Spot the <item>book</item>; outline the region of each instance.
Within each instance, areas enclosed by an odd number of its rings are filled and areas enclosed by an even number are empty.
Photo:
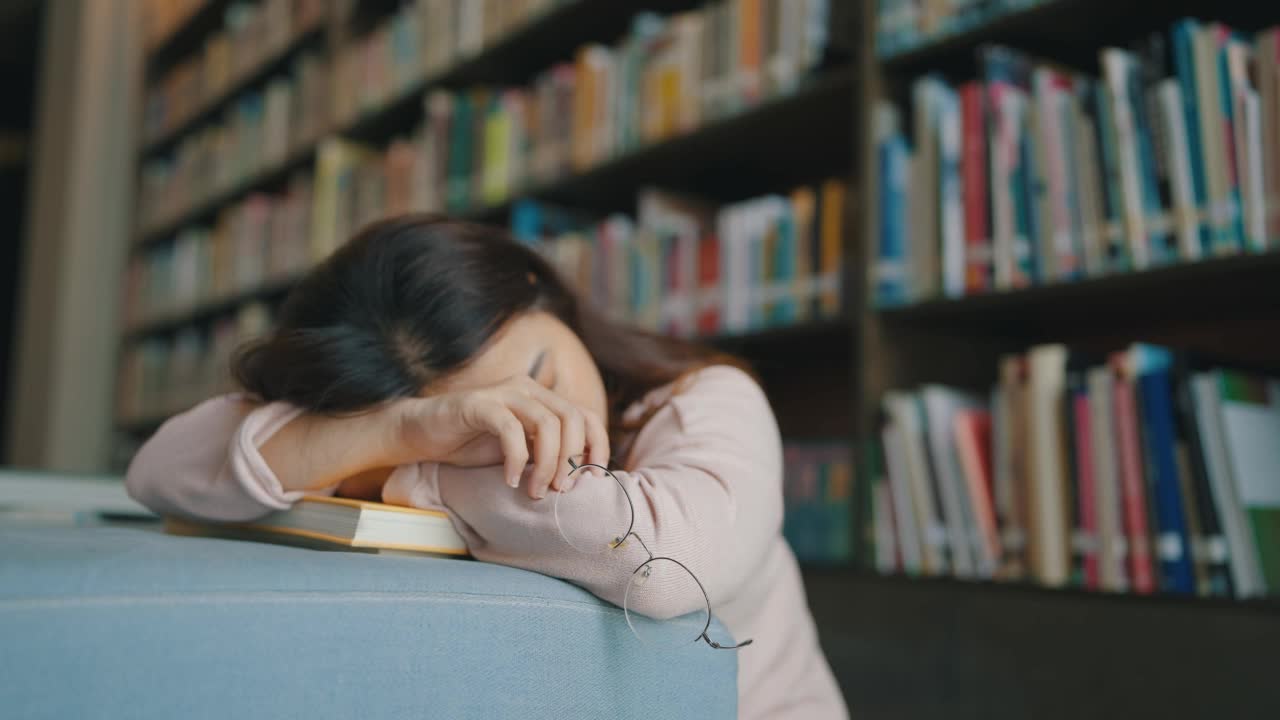
[[[977,533],[977,568],[979,576],[989,578],[997,575],[1002,552],[1001,542],[992,493],[992,468],[991,447],[992,419],[990,411],[978,408],[960,410],[953,418],[955,442],[964,476],[964,486],[973,515],[974,528]]]
[[[1077,587],[1097,592],[1154,593],[1243,598],[1280,593],[1276,585],[1280,503],[1280,380],[1255,373],[1214,367],[1182,350],[1138,343],[1104,358],[1057,343],[1000,358],[997,381],[988,397],[938,384],[884,393],[880,436],[885,464],[877,487],[867,489],[868,538],[893,545],[872,556],[879,570],[1007,581],[1029,579],[1048,587]]]
[[[975,76],[950,79],[933,72],[913,79],[905,108],[883,99],[875,117],[879,221],[869,242],[888,282],[877,281],[877,304],[892,305],[1149,269],[1169,264],[1272,249],[1280,235],[1280,140],[1280,42],[1274,29],[1250,35],[1220,23],[1180,20],[1166,33],[1154,33],[1124,47],[1101,49],[1096,77],[1001,46],[978,47]],[[899,276],[912,279],[902,301],[904,283],[893,284]],[[897,128],[897,115],[909,118],[910,128]],[[956,177],[964,178],[957,205]]]
[[[465,543],[443,511],[420,509],[346,498],[307,496],[298,500],[290,509],[273,512],[258,520],[244,523],[212,524],[174,518],[166,518],[166,531],[177,534],[260,540],[290,544],[300,544],[327,549],[404,552],[445,556],[469,556]]]
[[[1280,444],[1274,440],[1280,432],[1280,382],[1244,373],[1229,372],[1218,375],[1218,388],[1223,436],[1239,503],[1243,509],[1257,554],[1257,563],[1263,588],[1270,593],[1280,591],[1280,474],[1275,471],[1280,465]]]

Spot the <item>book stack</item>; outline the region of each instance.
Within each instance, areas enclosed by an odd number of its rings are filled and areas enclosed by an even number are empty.
[[[417,210],[461,212],[505,202],[520,192],[590,168],[635,148],[680,134],[794,88],[808,70],[821,60],[826,41],[826,3],[813,0],[790,3],[715,2],[704,10],[665,18],[648,13],[635,17],[632,30],[617,46],[589,45],[578,50],[575,62],[556,65],[539,75],[529,87],[477,88],[457,92],[433,91],[425,100],[424,125],[410,138],[381,152],[344,153],[386,170],[382,185],[393,185],[391,173],[412,163],[418,188],[407,192]],[[352,80],[360,74],[350,67],[339,67],[334,111],[344,118],[380,104],[403,88],[409,71],[396,71],[398,54],[375,49],[359,57],[384,58],[365,68],[366,82]],[[405,9],[385,32],[387,48],[395,48],[396,29],[408,24],[412,8]],[[368,42],[383,42],[377,32]]]
[[[998,383],[987,397],[941,386],[927,386],[916,392],[889,392],[884,398],[883,467],[872,474],[871,507],[875,564],[881,572],[1020,580],[1115,593],[1166,593],[1239,598],[1280,593],[1280,380],[1203,363],[1158,346],[1138,344],[1108,356],[1095,357],[1057,345],[1043,345],[1001,361]]]
[[[1102,77],[1096,78],[1032,58],[1006,47],[988,46],[979,51],[980,78],[955,87],[935,75],[922,77],[912,86],[913,136],[908,142],[897,108],[884,102],[875,111],[880,193],[875,298],[881,306],[1068,281],[1235,254],[1270,251],[1280,242],[1280,56],[1280,28],[1247,37],[1220,24],[1183,20],[1167,35],[1155,34],[1129,49],[1109,48],[1100,51]]]
[[[876,27],[877,56],[888,57],[988,23],[1002,15],[1058,0],[950,0],[943,2],[928,0],[877,0]]]
[[[221,317],[206,329],[188,325],[172,337],[148,339],[126,347],[121,361],[117,400],[117,417],[122,424],[148,422],[180,412],[210,397],[232,391],[229,364],[235,349],[243,342],[267,331],[271,323],[271,313],[265,304],[255,302],[241,306],[233,316]]]
[[[838,317],[842,311],[841,280],[846,187],[843,181],[834,179],[812,186],[801,187],[786,195],[770,195],[716,208],[694,199],[654,190],[640,193],[637,218],[617,214],[598,222],[584,222],[557,208],[524,201],[513,210],[513,233],[518,240],[535,246],[593,306],[607,310],[613,317],[668,334],[685,337],[727,335]]]
[[[169,69],[146,93],[143,134],[147,142],[155,141],[181,125],[219,99],[235,84],[285,49],[293,39],[318,27],[323,20],[323,0],[263,0],[259,3],[237,2],[229,6],[225,14],[223,30],[208,37],[201,52]]]
[[[783,533],[799,561],[808,564],[842,564],[852,560],[852,491],[854,479],[852,455],[846,443],[785,442],[784,447],[784,510]]]
[[[140,224],[147,231],[170,223],[201,203],[246,181],[256,174],[280,165],[293,153],[315,141],[327,128],[327,63],[321,54],[308,53],[298,58],[289,74],[273,78],[261,89],[249,91],[232,101],[221,118],[182,139],[170,156],[155,158],[143,164],[139,205]]]
[[[147,0],[143,15],[144,42],[149,50],[154,49],[166,40],[209,0]]]
[[[311,218],[312,179],[306,172],[295,175],[286,191],[278,195],[254,194],[222,210],[214,226],[185,228],[172,242],[163,243],[132,259],[125,290],[125,326],[134,327],[181,313],[211,302],[258,288],[269,283],[295,277],[311,266],[309,226]]]

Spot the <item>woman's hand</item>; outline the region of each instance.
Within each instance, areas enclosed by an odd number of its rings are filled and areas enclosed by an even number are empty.
[[[396,401],[388,410],[393,413],[402,462],[430,461],[462,466],[502,464],[508,484],[516,488],[527,474],[526,489],[532,498],[543,498],[549,488],[569,489],[574,481],[569,475],[569,457],[585,456],[587,462],[607,466],[610,449],[604,422],[596,414],[576,406],[527,376],[520,375],[493,386]],[[526,474],[525,467],[532,460],[532,469]]]

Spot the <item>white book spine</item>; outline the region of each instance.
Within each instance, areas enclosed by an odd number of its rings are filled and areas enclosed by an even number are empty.
[[[1150,250],[1145,228],[1142,189],[1139,169],[1137,137],[1134,123],[1132,100],[1128,89],[1131,60],[1124,51],[1109,49],[1102,52],[1102,61],[1112,108],[1116,134],[1116,149],[1119,160],[1123,213],[1131,260],[1135,269],[1144,269],[1150,265]]]
[[[1265,593],[1258,557],[1251,536],[1250,527],[1237,491],[1229,460],[1222,418],[1220,397],[1215,373],[1196,374],[1191,380],[1197,428],[1203,441],[1210,488],[1226,537],[1232,582],[1236,596],[1241,598],[1257,596]]]
[[[1245,164],[1241,166],[1242,184],[1247,189],[1246,202],[1246,234],[1253,250],[1262,252],[1267,250],[1266,203],[1263,170],[1263,146],[1260,103],[1257,91],[1250,89],[1243,93],[1243,106],[1245,122],[1245,136],[1240,143],[1246,147]]]
[[[1063,346],[1050,345],[1033,348],[1028,355],[1029,375],[1028,389],[1029,393],[1030,444],[1032,473],[1029,484],[1031,489],[1030,515],[1035,536],[1033,566],[1042,584],[1060,586],[1067,582],[1069,574],[1069,559],[1066,497],[1063,473],[1063,435],[1061,405],[1065,390],[1065,373],[1066,351]]]
[[[939,209],[941,220],[940,227],[942,246],[943,292],[950,297],[962,297],[965,292],[965,262],[964,215],[960,172],[961,150],[961,121],[959,104],[955,92],[939,83],[935,90],[935,101],[938,107],[938,129],[940,160],[940,184]]]
[[[1193,191],[1190,164],[1190,150],[1181,89],[1176,79],[1167,79],[1158,86],[1158,94],[1167,141],[1165,145],[1174,204],[1175,226],[1177,230],[1182,257],[1187,260],[1199,259],[1201,253],[1195,202]]]
[[[976,567],[971,545],[971,525],[963,506],[961,480],[950,426],[954,413],[954,405],[941,388],[927,388],[921,393],[925,411],[925,427],[932,467],[935,472],[944,515],[943,521],[950,547],[954,576],[966,579],[976,577]]]
[[[903,568],[907,573],[916,574],[924,571],[923,549],[924,545],[914,509],[911,475],[906,458],[906,451],[902,436],[902,429],[891,423],[882,430],[882,439],[891,492],[896,532],[898,540],[897,545],[901,555]]]
[[[1105,591],[1124,592],[1128,586],[1125,569],[1124,536],[1118,478],[1116,436],[1112,411],[1112,379],[1109,368],[1104,366],[1092,369],[1087,378],[1091,419],[1090,424],[1093,458],[1080,460],[1092,462],[1095,481],[1095,516],[1097,520],[1099,585]]]

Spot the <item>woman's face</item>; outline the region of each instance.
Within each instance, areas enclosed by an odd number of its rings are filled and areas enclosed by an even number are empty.
[[[607,404],[603,381],[593,359],[577,335],[555,316],[541,310],[522,314],[509,321],[468,365],[429,388],[428,392],[452,391],[489,386],[523,373],[581,408],[591,411],[607,421]]]

